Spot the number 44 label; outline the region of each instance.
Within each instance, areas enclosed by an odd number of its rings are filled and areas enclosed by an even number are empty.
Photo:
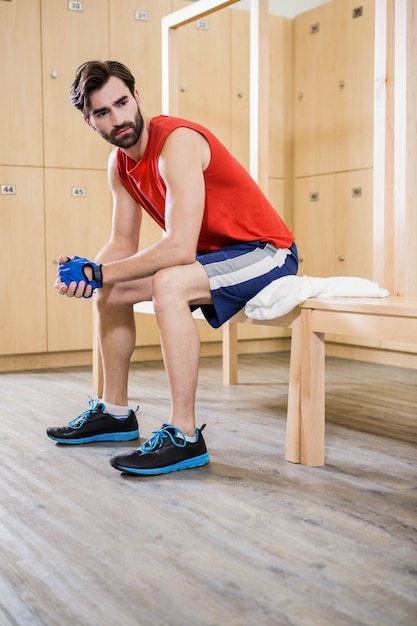
[[[4,195],[15,195],[16,193],[16,185],[12,184],[3,184],[5,185],[1,185],[1,194]]]

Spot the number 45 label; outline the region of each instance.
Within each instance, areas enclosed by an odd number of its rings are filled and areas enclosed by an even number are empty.
[[[16,193],[16,185],[12,184],[4,184],[6,185],[1,185],[1,194],[4,195],[15,195]]]
[[[86,189],[83,187],[72,187],[71,190],[71,196],[81,198],[86,196]]]
[[[73,0],[69,0],[68,3],[68,9],[72,11],[83,11],[83,3],[80,1]]]

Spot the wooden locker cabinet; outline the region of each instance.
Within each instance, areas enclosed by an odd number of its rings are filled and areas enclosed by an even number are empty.
[[[2,125],[2,137],[0,143],[0,165],[42,166],[43,160],[42,91],[40,32],[40,0],[19,0],[19,2],[0,2],[0,31],[1,51],[0,74]]]
[[[250,109],[250,94],[249,90],[250,82],[250,16],[248,11],[238,10],[230,10],[231,42],[231,51],[230,100],[231,104],[230,127],[230,150],[239,162],[249,171],[250,164],[249,155],[249,131]]]
[[[83,122],[82,115],[71,104],[69,98],[69,90],[74,78],[76,70],[83,62],[94,59],[107,59],[109,55],[109,43],[108,39],[109,25],[107,2],[100,0],[85,0],[81,3],[71,3],[75,6],[82,6],[82,10],[69,10],[70,3],[65,0],[41,0],[42,20],[42,63],[45,166],[63,168],[90,168],[103,169],[106,165],[110,149],[103,139]]]
[[[230,149],[230,82],[231,78],[230,67],[230,56],[227,52],[228,44],[230,40],[230,10],[222,9],[201,20],[194,21],[180,28],[178,34],[178,112],[179,116],[201,124],[207,127]],[[177,10],[191,4],[182,0],[173,0],[173,10]]]
[[[373,237],[373,169],[367,169],[336,174],[335,204],[336,210],[335,214],[336,224],[336,243],[335,274],[343,276],[355,276],[372,279],[373,275],[373,249],[372,245]]]
[[[291,61],[291,53],[290,29],[289,20],[275,15],[269,15],[269,22],[269,151],[268,163],[269,167],[269,177],[283,179],[288,175],[286,168],[286,156],[289,149],[288,143],[288,133],[287,129],[289,125],[288,112],[286,105],[286,100],[289,88],[289,69]]]
[[[373,159],[373,83],[374,61],[374,0],[334,0],[295,17],[294,22],[294,171],[296,177],[315,175],[339,171],[372,167]]]
[[[297,179],[295,183],[295,231],[300,259],[299,274],[304,275],[324,277],[335,276],[355,276],[372,279],[372,170],[364,170]]]
[[[299,256],[299,274],[304,275],[324,277],[334,275],[335,269],[335,237],[336,231],[335,208],[335,194],[336,182],[334,173],[320,176],[302,178],[295,181],[294,194],[294,230]]]
[[[7,166],[0,166],[0,183],[2,191],[0,195],[0,231],[1,235],[0,262],[2,269],[2,297],[0,303],[1,334],[0,345],[0,355],[25,354],[43,352],[47,350],[46,326],[44,246],[43,175],[42,168]]]
[[[373,166],[373,136],[374,70],[374,40],[375,0],[336,0],[336,59],[335,122],[335,170],[341,172],[348,170],[369,168]]]
[[[316,276],[349,275],[372,278],[373,218],[372,196],[373,122],[373,85],[374,1],[334,0],[294,18],[295,61],[294,66],[294,195],[294,229],[301,259],[300,273]]]
[[[269,15],[269,135],[268,140],[269,156],[268,161],[270,178],[285,178],[285,157],[287,146],[286,126],[287,127],[285,99],[286,77],[290,63],[289,47],[290,43],[289,21],[284,18],[274,15]],[[238,160],[249,170],[249,161],[250,77],[249,69],[250,57],[250,15],[249,11],[230,9],[231,29],[231,83],[230,88],[231,110],[230,120],[231,128],[231,151]]]
[[[53,287],[57,266],[56,262],[59,255],[77,255],[93,259],[101,247],[108,241],[111,225],[111,203],[106,171],[45,168],[46,257],[48,330],[48,350],[52,352],[91,349],[92,345],[92,299],[83,299],[69,298],[59,295]]]
[[[145,114],[150,116],[159,115],[161,111],[162,96],[161,59],[161,19],[172,12],[172,0],[122,0],[109,0],[110,14],[110,55],[112,59],[122,62],[129,67],[136,79],[136,84],[141,100],[141,105]]]
[[[329,2],[295,17],[293,22],[294,34],[294,93],[293,97],[294,111],[294,176],[298,177],[325,174],[334,171],[335,133],[335,115],[336,71],[335,2]]]

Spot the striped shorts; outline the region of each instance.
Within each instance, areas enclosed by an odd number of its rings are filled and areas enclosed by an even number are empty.
[[[262,243],[258,241],[251,241],[228,246],[215,251],[197,254],[196,260],[202,264],[208,275],[213,304],[197,306],[192,306],[192,310],[200,308],[208,322],[213,328],[218,328],[246,305],[247,302],[272,281],[287,275],[296,275],[298,268],[298,256],[295,242],[290,248],[279,249],[268,243]]]

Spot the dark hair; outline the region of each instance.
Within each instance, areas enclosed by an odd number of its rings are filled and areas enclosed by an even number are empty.
[[[84,117],[88,118],[88,112],[91,94],[95,91],[102,88],[108,81],[110,77],[114,76],[122,80],[129,89],[132,95],[134,95],[135,87],[135,80],[129,69],[124,65],[116,61],[102,61],[94,60],[83,63],[77,70],[75,78],[70,90],[70,98],[72,105],[82,112]]]

